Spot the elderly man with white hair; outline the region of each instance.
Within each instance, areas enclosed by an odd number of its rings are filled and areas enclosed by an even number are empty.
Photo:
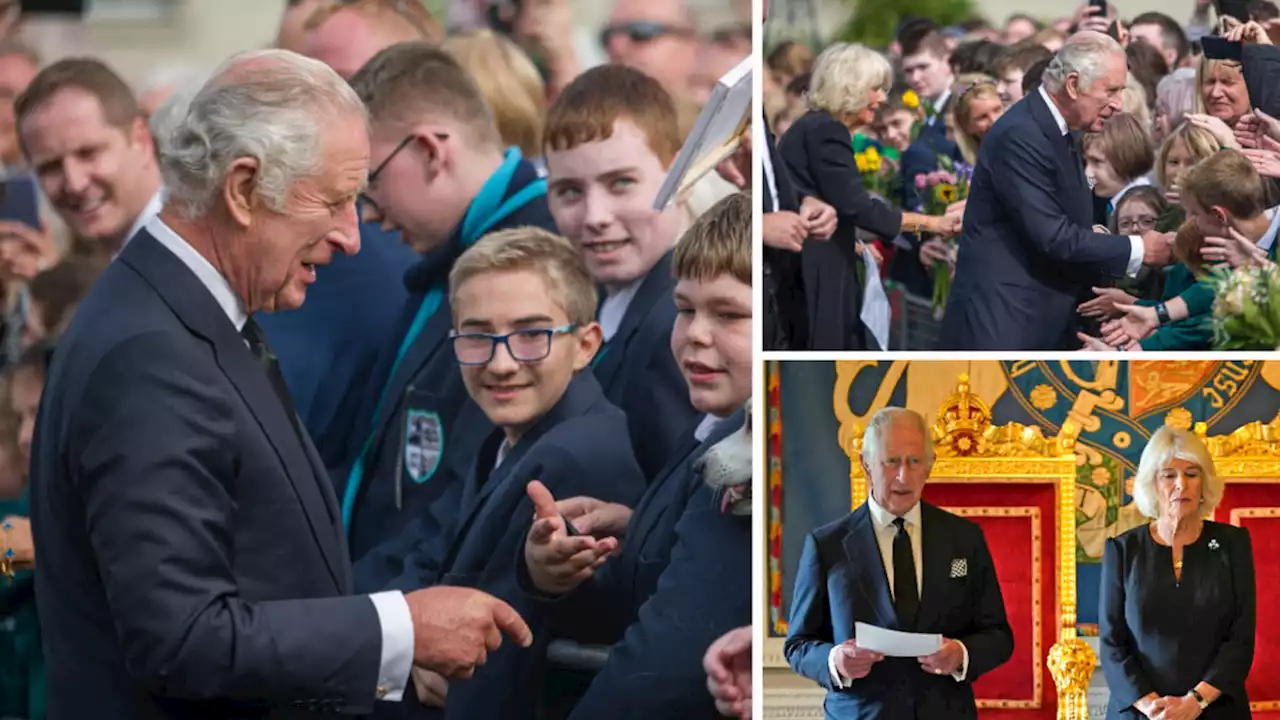
[[[1143,264],[1162,266],[1171,261],[1171,237],[1153,231],[1125,238],[1095,231],[1093,194],[1085,173],[1079,133],[1100,131],[1106,119],[1120,111],[1128,73],[1124,51],[1114,39],[1097,32],[1081,32],[1070,38],[1046,68],[1041,87],[1008,110],[984,139],[970,186],[953,285],[938,347],[971,350],[1055,350],[1081,347],[1076,306],[1093,295],[1090,288],[1137,275]]]
[[[874,414],[864,436],[861,461],[870,489],[868,500],[847,516],[809,533],[796,572],[785,655],[793,670],[826,688],[825,715],[828,719],[891,720],[977,717],[973,682],[1010,659],[1014,644],[992,558],[979,525],[920,500],[935,458],[926,422],[917,412],[890,406]],[[943,639],[938,651],[918,658],[883,656],[856,635],[857,622],[900,631],[940,635]]]
[[[1099,618],[1100,659],[1110,694],[1108,720],[1145,717],[1160,720],[1227,720],[1253,717],[1245,685],[1254,657],[1256,620],[1255,568],[1250,536],[1247,528],[1207,520],[1223,497],[1224,487],[1205,444],[1191,431],[1165,426],[1154,433],[1143,452],[1134,481],[1133,502],[1151,521],[1107,541],[1103,557]]]
[[[352,597],[350,567],[337,504],[322,463],[298,421],[254,314],[301,306],[318,267],[335,255],[359,250],[355,199],[366,183],[369,152],[364,106],[348,85],[325,65],[282,50],[245,53],[228,61],[199,93],[176,130],[162,162],[168,196],[164,208],[125,248],[80,306],[50,367],[31,451],[31,517],[43,568],[36,580],[47,661],[48,719],[320,717],[323,713],[369,713],[378,699],[400,700],[414,664],[448,677],[467,677],[507,634],[528,645],[530,629],[506,603],[472,589],[443,587]]]

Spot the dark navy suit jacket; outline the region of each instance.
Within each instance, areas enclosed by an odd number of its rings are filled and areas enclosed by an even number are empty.
[[[575,376],[561,400],[508,451],[501,464],[493,468],[499,446],[506,438],[500,429],[490,434],[483,444],[462,487],[462,510],[444,539],[432,528],[423,529],[435,520],[429,517],[411,522],[400,537],[374,551],[356,566],[357,587],[410,589],[439,584],[478,588],[510,602],[534,631],[535,645],[527,650],[505,642],[469,680],[451,683],[446,706],[447,718],[532,718],[537,692],[529,678],[536,677],[550,635],[551,613],[547,604],[534,601],[521,592],[516,582],[515,561],[522,555],[533,507],[525,491],[530,480],[541,480],[556,498],[563,499],[584,495],[629,506],[638,499],[646,486],[628,443],[624,414],[605,398],[595,377],[585,372]]]
[[[742,426],[744,414],[740,411],[722,423],[672,473],[663,493],[670,500],[665,506],[659,493],[646,494],[629,523],[622,556],[608,561],[587,590],[593,612],[609,613],[604,604],[615,602],[631,617],[621,640],[611,647],[609,658],[571,714],[569,720],[677,718],[720,718],[707,691],[702,659],[709,645],[729,630],[752,623],[751,517],[722,514],[717,499],[701,478],[697,461],[703,452]]]
[[[625,412],[636,459],[647,479],[653,479],[666,464],[679,443],[680,431],[698,415],[690,403],[687,385],[670,349],[670,339],[676,316],[673,293],[675,283],[672,267],[672,253],[667,253],[646,276],[628,306],[616,333],[601,350],[593,371],[609,400]]]
[[[48,717],[52,720],[162,718],[320,717],[323,712],[369,713],[374,704],[381,645],[380,621],[369,598],[351,596],[350,568],[335,499],[314,447],[295,431],[266,374],[210,292],[180,260],[144,230],[131,241],[82,302],[54,357],[35,430],[31,463],[32,524],[45,571],[36,576],[48,671]]]
[[[1045,350],[1078,348],[1076,306],[1091,285],[1107,284],[1124,276],[1131,255],[1128,238],[1092,233],[1093,199],[1080,158],[1072,154],[1072,136],[1063,136],[1040,92],[1032,92],[1011,108],[984,138],[972,180],[958,250],[957,266],[938,349],[959,350]]]
[[[331,451],[324,461],[331,464],[340,460],[340,453],[333,453],[332,433],[339,432],[354,407],[380,352],[394,331],[396,320],[409,295],[402,280],[406,270],[420,259],[400,238],[400,234],[383,231],[375,224],[360,225],[361,251],[354,256],[336,254],[329,265],[316,268],[317,282],[308,289],[306,301],[299,309],[261,315],[257,318],[278,358],[295,408],[318,448]]]
[[[915,632],[940,634],[965,644],[969,662],[965,681],[924,673],[916,658],[886,658],[873,666],[872,672],[846,689],[835,689],[827,663],[832,646],[854,638],[856,621],[893,629],[900,629],[868,505],[864,503],[855,512],[809,533],[796,573],[785,653],[792,670],[826,687],[825,715],[832,720],[899,720],[978,717],[971,682],[1010,659],[1014,644],[994,566],[981,529],[974,523],[922,502],[922,590]],[[965,560],[966,573],[958,578],[952,568],[956,559]]]
[[[367,385],[346,442],[345,462],[330,468],[341,499],[346,494],[350,468],[372,434],[372,439],[348,532],[353,562],[373,548],[398,534],[409,520],[431,513],[442,519],[441,528],[458,512],[463,479],[492,426],[467,395],[448,337],[453,320],[447,295],[407,351],[394,376],[390,376],[395,357],[413,319],[431,287],[446,288],[449,271],[464,249],[458,233],[444,247],[424,258],[406,273],[404,281],[410,292],[409,299]],[[489,232],[530,225],[556,231],[544,197],[538,197],[495,225]],[[523,160],[507,190],[510,197],[537,179],[536,169]],[[419,467],[408,454],[415,436],[422,430],[435,433],[431,442],[415,446],[427,450]],[[385,400],[378,406],[385,387]]]
[[[723,516],[695,468],[703,452],[742,426],[745,416],[741,410],[716,427],[703,443],[694,439],[695,422],[681,435],[682,442],[666,469],[648,487],[635,508],[627,528],[621,554],[607,561],[596,575],[566,597],[554,599],[541,595],[529,580],[522,549],[516,557],[517,580],[528,598],[555,606],[555,635],[590,643],[615,643],[608,660],[570,717],[574,720],[601,718],[694,718],[718,716],[706,688],[701,659],[708,646],[723,633],[751,622],[750,518]]]

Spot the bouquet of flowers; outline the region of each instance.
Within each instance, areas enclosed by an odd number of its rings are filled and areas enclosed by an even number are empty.
[[[939,156],[939,165],[940,169],[927,174],[917,174],[914,180],[917,189],[921,191],[924,202],[923,212],[928,215],[943,216],[949,206],[967,198],[973,169],[963,163],[953,161],[950,157]],[[935,315],[939,316],[945,306],[951,285],[951,273],[949,265],[942,261],[935,261],[933,267],[934,285],[932,303]],[[945,241],[954,251],[954,238]]]
[[[882,155],[879,145],[874,142],[867,142],[862,149],[855,148],[855,162],[868,192],[878,199],[887,203],[892,194],[896,168],[893,162]]]
[[[1214,350],[1275,350],[1280,343],[1280,266],[1268,264],[1262,267],[1251,267],[1232,270],[1227,268],[1215,268],[1207,280],[1215,292],[1213,315]]]

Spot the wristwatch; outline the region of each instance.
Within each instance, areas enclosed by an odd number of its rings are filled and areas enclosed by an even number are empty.
[[[1197,703],[1202,711],[1210,705],[1197,690],[1193,689],[1189,693]]]
[[[1158,322],[1158,324],[1162,326],[1167,324],[1170,322],[1170,318],[1166,304],[1164,302],[1160,302],[1155,306],[1155,310]]]

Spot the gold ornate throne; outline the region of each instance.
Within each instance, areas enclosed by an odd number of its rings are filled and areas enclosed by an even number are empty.
[[[1255,717],[1280,717],[1280,669],[1268,662],[1280,649],[1280,616],[1266,611],[1268,599],[1280,596],[1280,549],[1280,415],[1267,423],[1253,421],[1225,435],[1207,435],[1205,423],[1197,423],[1193,431],[1202,438],[1214,459],[1216,473],[1224,481],[1225,491],[1212,519],[1247,528],[1252,536],[1258,605],[1254,663],[1246,685]]]

